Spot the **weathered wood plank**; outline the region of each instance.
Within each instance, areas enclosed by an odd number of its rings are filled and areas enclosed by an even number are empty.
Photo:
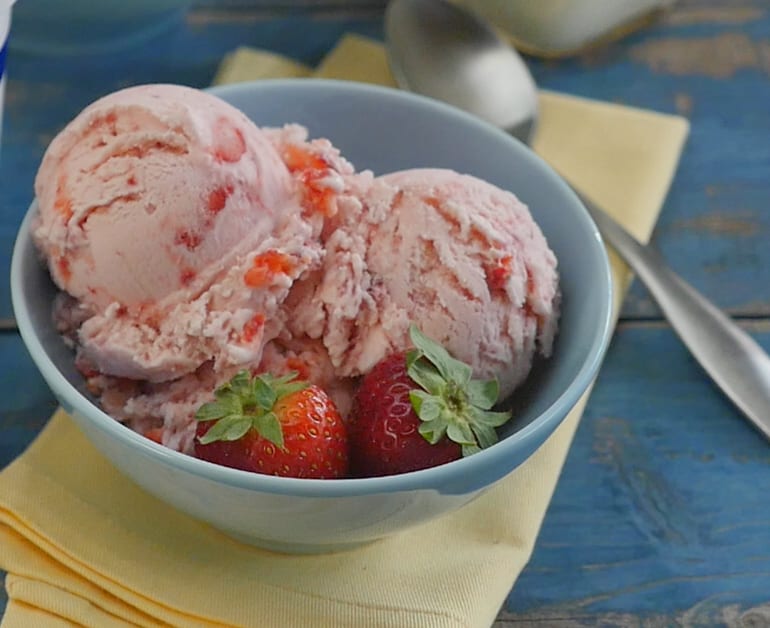
[[[17,332],[0,332],[0,413],[0,470],[19,455],[46,423],[56,406],[55,400],[28,354]]]
[[[770,488],[770,449],[767,442],[747,424],[715,388],[669,330],[653,325],[622,325],[616,335],[572,447],[530,563],[511,594],[504,617],[510,622],[563,618],[565,626],[600,625],[721,625],[750,617],[767,619],[770,600],[770,509],[765,495]],[[762,321],[749,327],[766,349],[770,347],[770,322]]]
[[[770,315],[770,291],[761,288],[770,284],[767,240],[770,233],[770,219],[766,210],[770,197],[767,174],[770,169],[770,115],[770,82],[768,76],[770,41],[770,7],[767,2],[680,2],[662,21],[610,47],[571,60],[531,63],[539,83],[552,89],[683,115],[691,121],[691,134],[653,239],[673,267],[704,293],[738,316]],[[635,284],[624,307],[623,316],[637,318],[656,317],[661,315],[645,290]]]

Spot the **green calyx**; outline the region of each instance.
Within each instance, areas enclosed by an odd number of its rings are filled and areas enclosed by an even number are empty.
[[[499,388],[497,379],[485,380],[472,379],[472,370],[470,366],[454,358],[441,346],[423,334],[415,325],[410,325],[409,334],[415,348],[407,353],[407,374],[421,389],[410,390],[410,401],[421,422],[419,432],[430,444],[435,444],[446,435],[449,439],[461,445],[463,456],[468,456],[492,445],[499,440],[495,429],[511,419],[511,411],[501,412],[492,410],[498,398]]]
[[[279,399],[307,387],[307,382],[296,380],[297,372],[292,372],[280,377],[275,377],[269,374],[261,374],[253,377],[245,370],[237,373],[232,379],[215,390],[215,400],[204,404],[196,412],[195,419],[199,421],[216,421],[198,440],[203,445],[218,441],[236,441],[245,435],[250,429],[255,429],[263,437],[283,450],[284,446],[283,431],[279,420],[274,411],[274,406]]]

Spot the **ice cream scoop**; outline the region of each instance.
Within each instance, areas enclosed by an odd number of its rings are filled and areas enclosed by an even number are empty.
[[[408,347],[408,324],[413,323],[457,358],[471,365],[477,378],[497,377],[503,397],[513,391],[529,373],[536,354],[549,355],[558,324],[559,292],[556,259],[526,206],[512,194],[477,178],[444,169],[414,169],[389,174],[375,179],[361,197],[361,206],[346,214],[325,242],[326,254],[323,270],[307,299],[300,302],[290,324],[295,331],[322,338],[339,376],[363,375],[388,353]]]
[[[120,90],[90,105],[53,140],[45,155],[34,184],[40,216],[32,234],[45,255],[54,281],[76,301],[81,353],[101,373],[156,382],[177,378],[213,360],[216,368],[258,360],[272,316],[295,278],[318,261],[321,252],[315,240],[321,225],[305,214],[295,181],[272,141],[237,109],[208,93],[176,85],[149,85]]]
[[[555,257],[526,206],[511,193],[477,178],[445,169],[411,169],[377,177],[370,171],[356,172],[327,138],[313,138],[298,124],[264,130],[214,95],[179,86],[150,84],[116,92],[89,106],[52,141],[35,180],[39,211],[32,235],[61,291],[54,317],[76,350],[76,364],[104,410],[133,429],[178,450],[190,451],[197,407],[213,398],[214,390],[241,369],[278,374],[294,371],[326,389],[345,415],[357,379],[388,354],[407,348],[412,323],[474,369],[475,378],[496,378],[505,397],[525,380],[537,355],[549,356],[558,324],[560,292]]]

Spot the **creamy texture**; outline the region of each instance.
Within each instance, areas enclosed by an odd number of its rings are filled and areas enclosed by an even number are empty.
[[[388,353],[408,346],[407,328],[412,321],[454,355],[472,365],[477,377],[498,377],[503,395],[509,394],[529,374],[535,354],[550,355],[558,320],[559,289],[555,258],[525,205],[512,194],[473,177],[446,170],[420,169],[389,174],[372,181],[361,193],[359,204],[349,203],[325,243],[326,252],[323,269],[290,318],[292,329],[323,340],[339,376],[355,376],[366,372]]]
[[[207,93],[170,84],[133,87],[103,98],[87,108],[51,142],[35,180],[39,214],[33,235],[62,294],[53,313],[60,330],[76,349],[76,364],[105,411],[137,431],[180,451],[191,452],[196,408],[213,397],[214,390],[241,369],[278,374],[293,371],[326,389],[345,416],[359,377],[390,352],[408,348],[408,326],[413,322],[457,357],[473,365],[476,377],[498,377],[503,395],[511,393],[528,374],[537,353],[549,356],[558,322],[559,293],[556,260],[526,207],[513,195],[471,176],[435,169],[410,170],[376,177],[369,171],[357,172],[327,139],[308,139],[306,128],[291,124],[278,129],[260,129],[230,105]]]
[[[270,139],[238,110],[205,92],[173,85],[155,85],[127,89],[103,98],[87,108],[49,145],[36,179],[39,219],[34,231],[35,242],[46,255],[54,281],[76,299],[87,314],[78,335],[83,354],[103,374],[161,382],[189,373],[213,359],[216,369],[258,361],[265,338],[278,333],[269,324],[295,278],[321,260],[317,237],[320,223],[304,217],[294,179]],[[250,283],[244,279],[261,255],[272,252],[282,256],[282,271]]]
[[[34,184],[41,218],[34,235],[53,260],[51,274],[61,287],[86,304],[102,310],[116,301],[133,312],[148,303],[183,302],[212,283],[213,277],[221,271],[223,256],[232,258],[274,232],[282,210],[292,204],[293,189],[290,174],[266,136],[235,108],[199,90],[160,85],[125,90],[109,95],[88,107],[54,139],[46,152]]]
[[[286,333],[286,299],[297,278],[321,267],[323,252],[320,237],[325,221],[337,212],[336,197],[346,190],[345,178],[355,172],[327,140],[308,141],[306,129],[296,125],[260,130],[237,109],[205,92],[175,85],[149,85],[121,90],[90,105],[55,138],[46,152],[34,184],[39,212],[32,236],[47,261],[53,280],[69,296],[58,300],[55,316],[60,329],[75,346],[77,364],[106,411],[139,432],[152,433],[166,445],[184,451],[190,451],[196,409],[212,397],[214,389],[243,368],[278,371],[300,370],[316,381],[327,383],[343,408],[348,404],[349,388],[336,380],[321,347],[294,343]]]

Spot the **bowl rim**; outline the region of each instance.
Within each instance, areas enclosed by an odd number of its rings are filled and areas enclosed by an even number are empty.
[[[332,79],[293,78],[289,79],[266,79],[204,89],[220,97],[244,91],[325,89],[339,93],[348,91],[363,92],[383,98],[402,100],[417,106],[430,108],[447,118],[505,138],[532,160],[572,202],[577,213],[590,229],[603,262],[595,281],[600,282],[604,298],[595,334],[575,376],[567,387],[541,412],[530,423],[479,453],[439,466],[401,474],[381,477],[330,479],[304,479],[265,475],[217,465],[168,448],[140,435],[110,416],[73,386],[55,366],[33,329],[26,301],[22,296],[24,250],[33,246],[30,227],[37,209],[36,200],[32,202],[20,226],[13,251],[11,265],[11,296],[19,332],[33,360],[54,394],[95,427],[121,443],[168,466],[211,481],[247,490],[286,495],[322,497],[335,497],[420,490],[439,490],[448,494],[453,479],[467,484],[468,478],[497,476],[474,490],[493,484],[511,471],[504,461],[515,450],[538,444],[544,430],[550,435],[590,385],[599,369],[611,337],[613,317],[613,289],[611,271],[601,235],[586,209],[567,183],[541,158],[513,137],[472,115],[437,100],[393,88]]]

